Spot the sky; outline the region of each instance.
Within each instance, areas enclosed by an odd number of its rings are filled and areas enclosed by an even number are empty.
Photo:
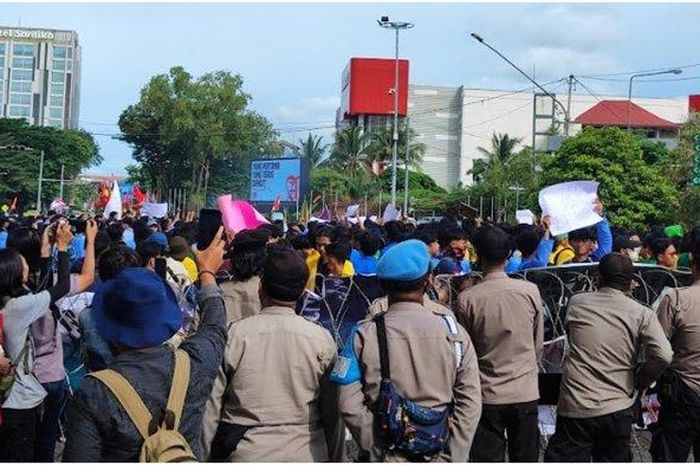
[[[296,143],[310,132],[322,135],[331,143],[336,110],[339,105],[341,74],[350,57],[394,57],[394,33],[377,26],[377,18],[387,15],[393,20],[414,22],[415,27],[400,34],[401,57],[410,60],[411,83],[512,90],[530,86],[527,81],[494,54],[468,36],[476,32],[542,83],[570,75],[599,77],[580,79],[597,94],[626,95],[628,75],[618,73],[683,66],[683,74],[654,82],[635,82],[635,96],[678,97],[700,92],[700,26],[700,4],[594,4],[572,3],[468,4],[366,3],[198,4],[190,3],[122,4],[60,3],[38,4],[0,3],[0,25],[76,30],[83,51],[80,126],[95,134],[104,162],[90,171],[123,175],[125,166],[132,163],[130,146],[111,138],[119,132],[117,122],[121,111],[138,100],[140,90],[153,75],[165,73],[173,66],[181,65],[194,76],[221,69],[242,75],[245,91],[253,96],[252,108],[272,121],[283,139]]]

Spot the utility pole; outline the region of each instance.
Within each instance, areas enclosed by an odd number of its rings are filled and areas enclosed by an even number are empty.
[[[565,124],[564,129],[565,137],[568,138],[570,133],[570,124],[571,104],[572,90],[574,79],[574,75],[569,75],[568,80],[567,109],[565,115]]]
[[[37,212],[40,214],[42,210],[41,204],[42,190],[43,166],[44,164],[44,156],[45,154],[43,149],[41,150],[40,161],[39,174],[38,181],[37,204]]]
[[[409,185],[409,168],[410,146],[410,136],[409,121],[409,117],[406,117],[406,144],[405,167],[405,172],[404,195],[404,217],[407,218],[408,216],[408,205],[409,195],[408,191]]]
[[[59,196],[61,200],[64,200],[64,166],[62,163],[61,167],[60,184],[60,194]]]
[[[389,16],[384,16],[377,22],[380,26],[386,29],[394,29],[395,33],[395,56],[394,87],[393,131],[392,146],[392,180],[391,201],[392,205],[396,206],[398,145],[398,116],[399,94],[399,34],[400,30],[410,29],[414,26],[413,23],[393,21],[389,21]]]

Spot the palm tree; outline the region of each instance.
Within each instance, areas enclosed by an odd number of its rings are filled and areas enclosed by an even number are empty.
[[[310,161],[312,167],[315,167],[319,165],[324,161],[323,157],[329,145],[330,144],[322,144],[323,138],[322,136],[314,136],[310,132],[305,140],[300,139],[299,144],[301,147],[302,156],[306,158]]]
[[[491,142],[491,150],[488,150],[482,147],[478,147],[478,150],[491,162],[497,161],[505,166],[514,153],[515,147],[523,140],[520,138],[512,138],[507,134],[498,134],[494,133]]]
[[[385,163],[390,163],[393,157],[393,132],[392,127],[388,126],[378,130],[372,134],[370,145],[367,150],[368,154],[367,161],[367,165],[371,170],[371,165],[373,161],[377,161]],[[417,134],[413,129],[409,129],[410,135],[410,144],[408,164],[416,170],[420,172],[422,165],[422,160],[427,148],[425,144],[415,141]],[[406,127],[405,123],[399,123],[398,158],[399,164],[405,163],[406,153]]]
[[[350,176],[354,177],[360,170],[366,157],[366,151],[369,141],[369,134],[357,125],[353,125],[345,129],[336,132],[334,141],[329,159],[336,167],[347,172]]]

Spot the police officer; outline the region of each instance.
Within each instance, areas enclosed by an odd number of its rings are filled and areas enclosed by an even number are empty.
[[[513,245],[509,235],[499,228],[492,226],[485,226],[476,231],[472,238],[484,277],[481,282],[459,295],[456,314],[459,321],[466,329],[474,343],[479,362],[481,378],[483,410],[472,448],[470,460],[477,462],[505,461],[506,448],[510,462],[537,462],[539,455],[539,436],[537,402],[539,398],[538,379],[538,362],[543,346],[543,305],[538,288],[534,284],[521,280],[511,279],[504,270]]]
[[[335,367],[332,379],[340,385],[340,409],[347,426],[362,451],[367,452],[372,460],[399,460],[409,458],[380,435],[382,414],[376,402],[380,397],[380,384],[384,386],[380,356],[380,337],[385,341],[386,355],[389,361],[390,373],[386,374],[398,395],[438,414],[450,414],[448,424],[449,438],[441,451],[431,458],[453,461],[466,461],[481,410],[480,386],[475,353],[467,334],[454,320],[446,309],[424,307],[424,293],[429,283],[429,254],[425,244],[417,240],[409,240],[394,245],[379,259],[376,273],[388,295],[389,309],[373,319],[358,323]],[[378,334],[380,326],[385,329],[384,337]]]
[[[342,428],[337,408],[337,387],[328,380],[338,353],[335,344],[325,329],[295,314],[296,302],[303,292],[308,278],[308,270],[302,258],[292,249],[279,245],[269,246],[261,278],[260,297],[262,308],[259,313],[231,324],[224,356],[224,363],[215,382],[211,400],[207,403],[204,425],[205,448],[211,444],[210,461],[268,461],[272,462],[287,461],[308,462],[323,461],[342,461],[344,444],[336,439],[343,437],[337,429]]]
[[[674,352],[672,363],[659,381],[659,396],[661,400],[660,416],[652,435],[651,456],[654,461],[686,462],[692,445],[696,461],[700,450],[700,241],[695,241],[692,250],[692,266],[694,282],[690,287],[672,290],[661,300],[658,313],[658,318],[665,333],[669,339]]]
[[[653,311],[629,297],[634,275],[633,264],[629,258],[618,253],[613,253],[604,257],[599,264],[598,291],[574,295],[570,300],[565,321],[565,328],[568,334],[569,350],[565,362],[557,413],[556,430],[548,445],[544,461],[557,462],[628,462],[632,460],[630,445],[635,389],[642,390],[655,381],[671,361],[672,355],[671,347]],[[637,364],[643,351],[644,362]]]

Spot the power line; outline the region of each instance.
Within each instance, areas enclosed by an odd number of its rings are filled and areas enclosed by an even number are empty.
[[[628,72],[609,73],[605,74],[593,75],[581,75],[580,77],[588,79],[593,78],[599,78],[617,76],[627,76],[635,74],[650,72],[661,71],[668,69],[684,69],[689,68],[696,67],[700,66],[700,63],[695,63],[691,64],[677,66],[669,66],[660,68],[652,69],[640,70]]]
[[[579,84],[592,96],[608,110],[608,111],[621,119],[621,121],[625,121],[625,117],[618,113],[603,100],[593,91],[582,82],[575,75],[574,80]]]

